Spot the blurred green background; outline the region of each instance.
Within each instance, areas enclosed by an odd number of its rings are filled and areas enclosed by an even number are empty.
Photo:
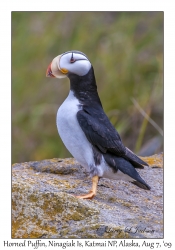
[[[57,157],[70,157],[69,153],[64,146],[57,132],[56,125],[56,114],[57,110],[69,92],[69,79],[60,79],[46,78],[45,73],[48,65],[55,56],[72,49],[84,52],[90,60],[94,68],[100,97],[105,111],[120,134],[124,144],[136,153],[143,156],[163,151],[163,36],[163,12],[12,12],[12,163],[18,162],[31,161]]]

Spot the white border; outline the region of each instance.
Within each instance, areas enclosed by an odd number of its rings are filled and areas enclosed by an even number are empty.
[[[3,247],[2,240],[11,240],[11,171],[10,167],[11,163],[11,11],[71,11],[75,10],[82,11],[90,11],[94,10],[99,11],[164,11],[164,63],[164,100],[165,104],[164,115],[164,124],[165,138],[164,136],[165,154],[165,196],[164,201],[165,215],[164,219],[165,225],[165,240],[175,243],[174,231],[175,215],[174,206],[175,202],[174,193],[175,188],[174,186],[175,166],[174,159],[175,149],[174,144],[175,114],[174,108],[175,102],[175,79],[174,75],[175,69],[175,37],[174,26],[175,22],[174,5],[174,0],[165,1],[163,0],[155,1],[151,0],[143,1],[133,1],[129,0],[105,2],[99,1],[67,1],[35,1],[32,0],[28,1],[7,0],[1,2],[0,27],[0,54],[1,58],[0,62],[1,66],[0,110],[1,123],[0,128],[0,166],[1,170],[0,179],[0,193],[1,191],[0,208],[1,223],[0,230],[0,246]]]

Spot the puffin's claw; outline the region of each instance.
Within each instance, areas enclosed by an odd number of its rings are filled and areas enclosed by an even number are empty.
[[[88,194],[77,195],[73,195],[77,198],[82,199],[90,199],[94,198],[95,194],[96,195],[91,189]]]

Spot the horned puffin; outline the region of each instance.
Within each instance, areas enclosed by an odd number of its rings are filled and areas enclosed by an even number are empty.
[[[150,186],[144,181],[136,170],[136,168],[143,168],[143,165],[148,165],[129,149],[123,145],[122,141],[119,134],[110,122],[104,111],[97,91],[97,87],[93,67],[87,56],[79,51],[73,50],[64,53],[55,57],[49,65],[46,72],[46,76],[60,78],[68,77],[70,81],[70,91],[67,97],[58,110],[56,118],[56,121],[58,132],[64,144],[72,155],[89,173],[92,179],[92,187],[89,193],[76,196],[77,198],[86,199],[91,199],[96,195],[98,182],[101,177],[118,180],[128,181],[143,189],[150,190]]]

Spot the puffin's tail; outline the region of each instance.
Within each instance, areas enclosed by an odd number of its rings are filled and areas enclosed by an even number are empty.
[[[112,154],[108,153],[107,154],[103,154],[103,156],[105,160],[110,167],[114,169],[114,174],[119,170],[123,173],[131,177],[133,179],[129,179],[127,180],[134,184],[143,189],[149,190],[151,189],[149,185],[144,181],[134,167],[132,163],[122,157],[118,157]]]
[[[138,181],[132,181],[131,183],[141,188],[146,190],[150,190],[151,188],[142,178],[142,183]],[[144,181],[144,185],[143,183]]]
[[[126,147],[126,152],[125,156],[122,156],[133,164],[132,165],[136,168],[140,168],[142,169],[144,168],[143,165],[149,166],[147,163],[142,160],[135,154],[129,149]]]

